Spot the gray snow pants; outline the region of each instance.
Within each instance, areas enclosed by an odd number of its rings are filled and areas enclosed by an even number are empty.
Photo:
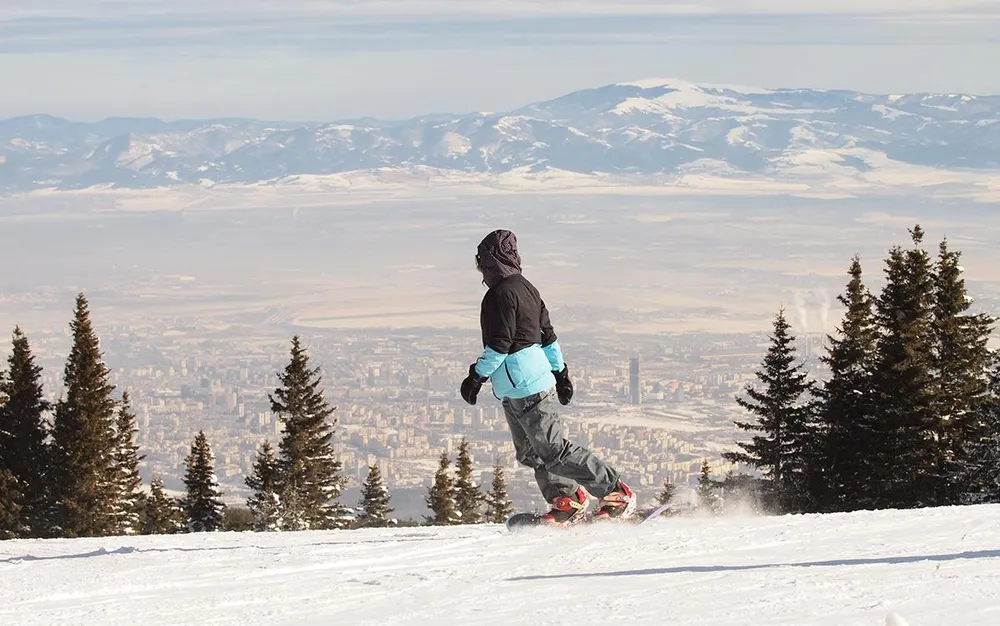
[[[534,469],[536,480],[545,500],[551,503],[556,497],[572,495],[580,485],[594,497],[602,498],[615,489],[619,476],[618,472],[591,452],[567,439],[555,405],[555,391],[553,387],[549,391],[522,398],[504,398],[502,403],[515,448],[518,463]]]

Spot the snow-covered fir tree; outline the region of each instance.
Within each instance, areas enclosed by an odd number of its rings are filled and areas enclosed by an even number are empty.
[[[656,497],[656,501],[658,505],[662,506],[672,502],[676,494],[676,485],[668,479],[664,479],[661,489]]]
[[[221,529],[224,516],[224,505],[220,499],[222,495],[214,467],[214,457],[209,443],[203,431],[199,431],[192,444],[190,454],[185,458],[186,472],[184,479],[186,494],[182,504],[186,519],[186,526],[189,532],[212,532]]]
[[[965,457],[971,460],[967,469],[963,499],[963,503],[1000,503],[1000,353],[993,353],[989,370],[989,389],[988,398],[978,409],[978,428],[965,444]]]
[[[709,464],[707,460],[703,460],[700,470],[697,489],[698,503],[698,509],[711,515],[719,515],[722,511],[723,503],[719,494],[719,483],[711,478],[711,472]]]
[[[0,372],[0,466],[5,466],[18,486],[18,507],[22,531],[25,536],[46,537],[50,528],[51,508],[50,489],[51,473],[49,450],[46,441],[49,431],[45,416],[52,407],[45,398],[41,379],[42,368],[36,364],[27,338],[19,327],[15,327],[6,373]]]
[[[23,521],[20,502],[22,497],[15,476],[4,465],[0,464],[0,540],[12,539],[24,536],[27,532],[27,528]],[[3,445],[2,437],[0,437],[0,445]]]
[[[886,281],[876,304],[876,319],[880,328],[873,379],[878,419],[870,468],[865,477],[866,501],[871,508],[905,508],[932,504],[941,479],[937,466],[937,445],[931,440],[936,429],[934,308],[935,304],[934,272],[931,257],[920,246],[923,236],[923,230],[917,225],[910,233],[913,244],[912,248],[892,247],[885,262]]]
[[[866,504],[866,477],[870,471],[869,465],[875,450],[878,418],[873,379],[878,331],[874,317],[874,298],[864,284],[860,258],[855,255],[848,271],[850,278],[844,293],[837,297],[846,310],[838,336],[828,336],[827,354],[820,358],[829,368],[830,375],[819,391],[820,403],[817,413],[817,429],[809,471],[810,509],[820,512],[847,511]]]
[[[757,515],[766,513],[764,481],[759,477],[744,473],[737,473],[730,470],[718,485],[718,492],[722,500],[722,511],[727,512],[744,512]]]
[[[137,430],[136,417],[132,409],[130,396],[126,390],[123,394],[117,414],[117,424],[115,434],[115,445],[110,483],[115,491],[113,532],[117,534],[135,534],[141,532],[140,515],[144,497],[141,488],[141,480],[138,469],[140,461],[146,457],[138,454],[139,447],[134,443],[134,437]]]
[[[979,419],[984,405],[989,399],[988,369],[992,355],[987,345],[996,319],[984,313],[969,313],[972,302],[968,294],[960,263],[961,253],[949,249],[946,239],[941,241],[934,276],[935,299],[934,304],[935,385],[934,404],[936,412],[933,438],[937,481],[933,488],[931,503],[939,505],[959,504],[969,490],[968,479],[970,469],[976,467],[977,459],[964,453],[969,449],[965,443],[976,438],[981,425]]]
[[[238,505],[234,506],[226,506],[224,510],[223,530],[234,532],[247,532],[254,531],[254,518],[252,513],[247,507]]]
[[[984,431],[981,443],[979,462],[973,466],[973,471],[978,470],[976,477],[968,481],[969,491],[978,494],[980,502],[1000,503],[1000,398],[996,398],[983,408],[984,426]]]
[[[485,495],[486,505],[485,521],[489,523],[504,523],[509,516],[513,513],[513,505],[508,495],[504,471],[498,459],[494,463],[492,481],[490,491]]]
[[[172,534],[177,533],[184,529],[183,513],[177,500],[167,495],[164,489],[162,478],[155,477],[151,480],[149,496],[145,499],[143,534]]]
[[[803,511],[807,504],[806,475],[810,440],[813,436],[815,413],[815,401],[813,397],[813,382],[809,380],[802,363],[796,364],[795,339],[782,309],[776,314],[770,346],[756,375],[764,388],[759,390],[747,385],[745,391],[750,400],[736,396],[736,402],[757,418],[754,422],[734,421],[738,428],[754,433],[749,442],[737,442],[742,452],[725,452],[722,457],[732,462],[742,463],[759,469],[764,475],[774,508],[787,512]]]
[[[340,528],[347,524],[347,512],[345,507],[335,501],[343,490],[346,480],[341,474],[341,463],[335,458],[331,440],[336,419],[331,419],[334,411],[323,396],[320,386],[319,368],[311,369],[307,352],[296,335],[292,340],[290,363],[278,376],[281,386],[269,395],[272,409],[284,423],[284,433],[279,444],[282,485],[283,519],[287,529],[292,530]]]
[[[282,509],[282,503],[280,495],[281,485],[281,468],[270,442],[265,441],[259,450],[250,476],[246,477],[245,483],[253,491],[247,500],[247,506],[253,517],[253,530],[258,531],[279,531],[283,528]]]
[[[54,517],[55,533],[67,537],[103,536],[113,532],[115,492],[108,483],[115,445],[116,401],[111,397],[115,387],[110,383],[110,373],[103,361],[98,338],[93,328],[87,299],[80,293],[76,299],[74,318],[70,325],[73,339],[72,347],[64,369],[65,394],[56,405],[53,426],[52,489],[55,505]]]
[[[449,473],[450,461],[446,450],[441,455],[433,484],[429,489],[425,502],[434,514],[426,517],[427,522],[433,525],[448,525],[460,523],[460,519],[457,514],[454,489],[454,482]]]
[[[483,495],[480,491],[475,481],[473,463],[468,441],[463,437],[460,443],[456,463],[455,496],[455,507],[462,524],[477,524],[483,521],[481,508],[483,504]]]
[[[390,494],[381,477],[381,471],[377,463],[369,466],[368,476],[362,486],[359,507],[360,511],[357,524],[362,527],[383,527],[389,524],[392,511]]]
[[[21,505],[22,495],[17,486],[17,479],[7,466],[7,457],[13,453],[10,432],[5,430],[6,424],[0,419],[0,540],[10,539],[22,536],[27,530],[21,519]],[[0,411],[2,411],[6,398],[3,393],[5,371],[0,370]]]

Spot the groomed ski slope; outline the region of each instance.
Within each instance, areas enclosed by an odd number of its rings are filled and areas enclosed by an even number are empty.
[[[539,529],[510,536],[499,526],[390,529],[272,534],[233,533],[67,540],[25,540],[0,542],[0,625],[156,625],[167,624],[314,625],[471,624],[477,625],[622,623],[667,625],[986,626],[1000,625],[1000,505],[810,516],[709,519],[664,519],[642,526],[590,526],[563,532]]]

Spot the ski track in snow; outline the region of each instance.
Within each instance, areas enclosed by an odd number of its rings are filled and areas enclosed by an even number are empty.
[[[814,626],[994,626],[1000,622],[1000,505],[809,516],[659,519],[647,525],[593,525],[565,531],[538,528],[511,535],[497,525],[288,533],[232,533],[64,540],[0,541],[0,625],[92,624],[101,626],[180,624],[328,624],[379,625],[451,623],[500,624],[574,624],[604,619],[631,624]]]

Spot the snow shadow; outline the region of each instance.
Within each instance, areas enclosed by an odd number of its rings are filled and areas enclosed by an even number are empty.
[[[239,549],[239,546],[227,547],[181,548],[151,548],[141,549],[130,546],[124,546],[114,549],[101,548],[87,552],[71,554],[61,554],[49,556],[35,556],[30,554],[0,559],[0,564],[16,564],[22,562],[81,559],[102,556],[127,554],[139,552],[185,552],[227,550]]]
[[[59,554],[48,556],[37,556],[29,554],[21,556],[14,556],[0,559],[0,564],[17,564],[23,562],[82,559],[104,556],[137,553],[199,552],[243,550],[248,549],[264,551],[287,548],[287,546],[275,545],[264,545],[236,544],[238,545],[194,547],[151,547],[139,548],[131,546],[124,546],[113,549],[101,548],[86,552],[69,554]],[[299,547],[304,549],[331,546],[366,544],[395,544],[412,542],[447,541],[478,538],[476,535],[443,536],[432,532],[420,533],[409,533],[362,539],[347,537],[341,540],[325,541],[303,544]]]
[[[671,574],[761,570],[794,567],[831,567],[886,564],[893,565],[930,561],[937,562],[972,559],[1000,558],[1000,550],[984,550],[948,554],[840,559],[793,563],[779,563],[739,565],[685,566],[585,573],[576,573],[522,576],[509,578],[508,581],[529,581],[597,577],[617,577]]]

